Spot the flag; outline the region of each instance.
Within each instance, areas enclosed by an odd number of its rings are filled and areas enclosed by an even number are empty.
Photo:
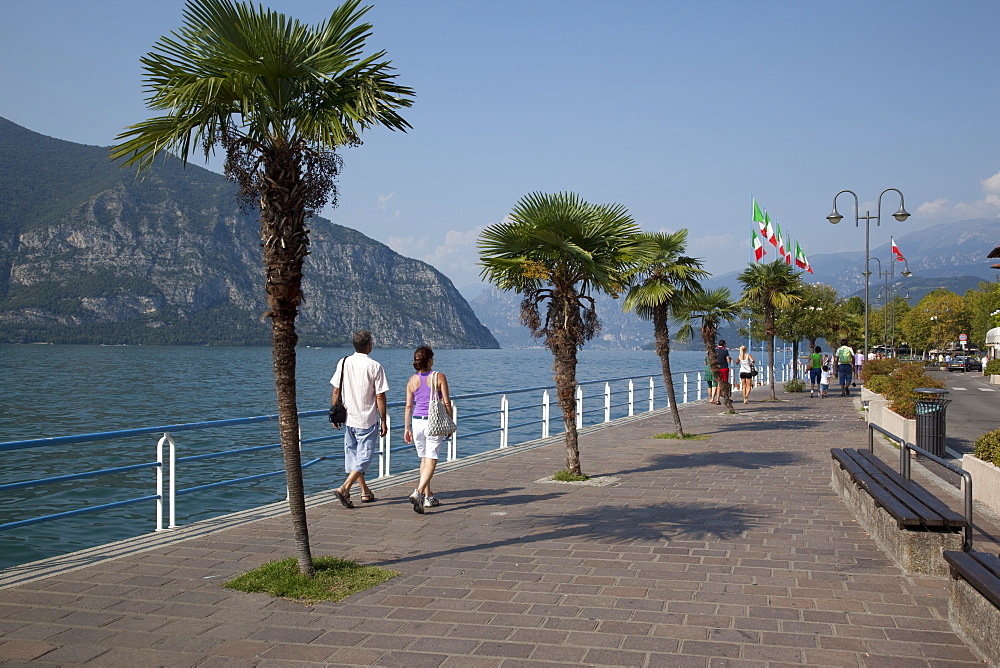
[[[805,269],[807,265],[806,258],[798,242],[796,240],[795,245],[795,266],[801,269]]]
[[[764,215],[765,221],[765,225],[764,236],[772,245],[777,246],[777,241],[774,228],[771,223],[768,213],[765,210]]]
[[[896,261],[905,261],[905,259],[892,238],[890,236],[891,244],[891,251],[896,257]]]
[[[760,261],[766,252],[760,239],[757,234],[756,230],[752,230],[751,245],[754,252],[755,261]]]
[[[776,222],[776,233],[778,241],[778,251],[780,255],[785,255],[785,247],[783,235],[781,231],[780,224]]]
[[[762,234],[764,233],[766,228],[764,216],[759,206],[756,202],[754,198],[752,198],[752,221],[756,223]]]

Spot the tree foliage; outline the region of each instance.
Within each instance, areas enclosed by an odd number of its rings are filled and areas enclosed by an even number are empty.
[[[489,226],[481,234],[478,245],[483,278],[504,291],[515,291],[522,296],[521,321],[553,354],[554,379],[566,429],[567,470],[574,475],[583,475],[580,463],[575,418],[575,399],[577,351],[600,330],[593,294],[603,292],[616,296],[622,293],[639,264],[654,259],[657,246],[640,229],[623,206],[617,204],[601,205],[589,204],[574,193],[545,194],[536,192],[521,198],[504,222]]]
[[[219,146],[226,153],[225,174],[239,185],[241,202],[259,204],[267,303],[272,327],[272,351],[282,448],[298,565],[303,574],[313,575],[302,482],[295,380],[295,321],[302,298],[302,271],[310,240],[305,220],[326,203],[337,204],[335,180],[341,165],[337,147],[359,145],[362,131],[378,126],[404,131],[410,126],[397,111],[412,104],[413,91],[396,83],[394,70],[382,51],[367,56],[364,49],[372,27],[361,20],[369,8],[359,8],[359,0],[348,0],[316,27],[261,6],[230,0],[190,0],[184,9],[184,27],[160,39],[143,59],[148,108],[164,113],[131,126],[118,136],[110,156],[144,172],[165,152],[174,152],[184,163],[199,150],[207,157]]]

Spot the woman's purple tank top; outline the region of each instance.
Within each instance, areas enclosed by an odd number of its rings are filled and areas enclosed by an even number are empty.
[[[420,379],[420,383],[418,387],[414,392],[414,416],[423,417],[427,417],[431,390],[428,385],[428,378],[432,372],[421,372],[417,374]]]

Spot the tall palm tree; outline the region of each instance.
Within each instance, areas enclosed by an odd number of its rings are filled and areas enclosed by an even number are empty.
[[[699,279],[708,275],[700,260],[683,255],[687,239],[687,228],[669,234],[653,233],[644,235],[656,245],[657,251],[655,257],[639,266],[624,300],[623,310],[634,311],[640,318],[652,321],[654,327],[655,349],[660,358],[664,381],[673,420],[679,438],[683,438],[684,434],[676,400],[670,365],[670,336],[668,324],[671,309],[675,303],[699,289]]]
[[[521,321],[552,351],[554,379],[566,429],[567,469],[572,474],[583,475],[580,463],[575,417],[575,400],[577,352],[600,328],[592,295],[601,292],[617,295],[624,290],[629,275],[637,263],[652,257],[655,251],[650,241],[640,235],[640,229],[622,205],[591,205],[573,193],[531,193],[519,201],[504,222],[486,227],[478,242],[483,277],[503,291],[516,291],[522,296]]]
[[[412,105],[413,90],[397,84],[385,52],[363,54],[372,25],[360,21],[369,8],[359,8],[359,0],[348,0],[321,23],[313,27],[263,7],[230,0],[188,0],[182,29],[160,39],[143,59],[148,108],[164,113],[131,126],[118,136],[110,156],[143,171],[151,167],[160,151],[175,152],[184,162],[200,148],[207,158],[217,145],[226,152],[225,175],[239,185],[243,206],[259,205],[267,303],[272,327],[272,349],[280,434],[299,569],[303,574],[313,574],[302,482],[295,380],[295,321],[302,296],[302,269],[309,242],[305,221],[327,202],[336,204],[335,180],[341,164],[336,148],[361,144],[360,133],[375,126],[404,131],[410,126],[396,110]]]
[[[772,400],[776,400],[774,381],[774,345],[776,312],[780,309],[786,309],[800,302],[802,289],[801,272],[797,272],[792,266],[779,259],[770,263],[751,263],[737,278],[744,286],[742,302],[747,307],[760,309],[763,313],[764,333],[768,343],[769,386]]]
[[[684,324],[678,332],[678,338],[685,340],[693,336],[693,319],[701,319],[700,331],[713,378],[720,385],[720,396],[729,413],[735,413],[731,398],[731,384],[723,379],[715,350],[718,330],[723,322],[738,323],[745,313],[738,303],[734,301],[729,288],[720,288],[710,291],[700,290],[676,305],[674,310],[676,318]]]

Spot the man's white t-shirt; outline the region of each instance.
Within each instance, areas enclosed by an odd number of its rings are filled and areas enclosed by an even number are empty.
[[[356,353],[339,361],[334,374],[330,381],[331,385],[338,387],[341,380],[341,365],[346,362],[343,377],[343,388],[341,388],[341,396],[348,413],[346,425],[358,429],[367,429],[379,422],[379,414],[375,395],[388,392],[388,386],[384,370],[380,364],[364,353]]]

